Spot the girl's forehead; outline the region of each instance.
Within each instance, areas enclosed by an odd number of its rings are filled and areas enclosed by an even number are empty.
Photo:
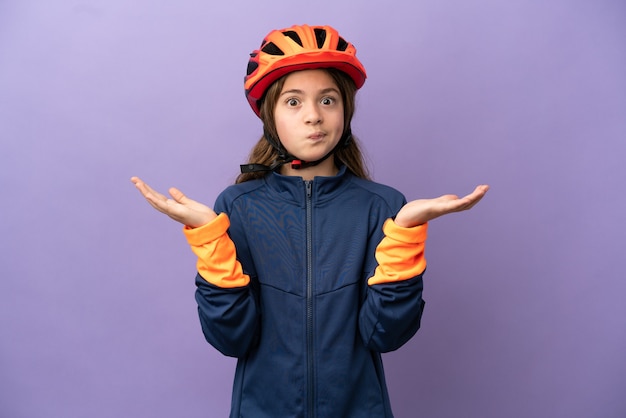
[[[318,88],[323,89],[331,87],[338,88],[332,76],[326,71],[322,69],[312,69],[310,70],[306,70],[296,71],[287,75],[282,89],[283,91],[298,88],[298,89],[306,87],[312,89]]]

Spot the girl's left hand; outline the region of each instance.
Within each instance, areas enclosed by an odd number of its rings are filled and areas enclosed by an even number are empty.
[[[489,189],[489,185],[478,185],[473,192],[461,198],[455,195],[445,195],[432,199],[421,199],[412,201],[403,206],[395,218],[395,223],[401,227],[414,227],[446,214],[468,210],[478,203],[482,199]]]

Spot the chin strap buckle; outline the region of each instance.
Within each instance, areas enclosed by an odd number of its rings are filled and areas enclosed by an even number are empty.
[[[242,174],[248,173],[261,172],[267,172],[272,171],[272,168],[265,165],[259,164],[243,164],[245,165],[240,165],[240,170]]]
[[[294,169],[298,169],[302,168],[302,166],[303,162],[301,160],[295,159],[291,162],[291,168]]]

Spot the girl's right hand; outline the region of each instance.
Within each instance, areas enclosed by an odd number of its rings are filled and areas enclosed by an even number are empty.
[[[174,220],[192,228],[203,226],[218,216],[212,209],[205,205],[188,198],[179,190],[175,188],[170,188],[169,193],[172,198],[169,198],[162,194],[157,192],[137,177],[132,177],[131,180],[144,197],[152,207],[168,216]]]

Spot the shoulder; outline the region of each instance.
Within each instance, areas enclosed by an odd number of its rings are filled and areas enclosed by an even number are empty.
[[[214,210],[217,212],[230,212],[230,209],[235,202],[253,193],[265,185],[265,179],[259,179],[244,182],[244,183],[235,184],[228,187],[217,196]]]
[[[398,208],[406,203],[406,198],[401,192],[390,186],[364,179],[352,176],[351,183],[354,187],[361,190],[361,193],[368,194],[370,198],[380,200],[386,203],[390,208]]]

